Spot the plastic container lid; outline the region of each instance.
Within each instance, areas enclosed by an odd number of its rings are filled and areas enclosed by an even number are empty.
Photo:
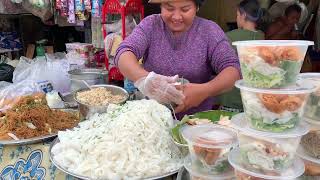
[[[314,42],[312,41],[294,40],[251,40],[247,41],[237,41],[232,43],[232,45],[237,46],[309,46],[314,45]]]
[[[298,78],[308,78],[312,79],[315,78],[316,80],[320,80],[320,73],[300,73],[298,76]]]
[[[295,85],[289,86],[286,88],[271,89],[261,88],[256,88],[246,85],[246,83],[242,80],[238,80],[235,84],[235,86],[241,90],[243,90],[251,92],[259,93],[276,94],[302,94],[311,93],[315,91],[316,91],[316,87],[309,82],[305,80],[301,80],[301,79],[297,81]]]
[[[315,158],[309,155],[304,149],[301,145],[300,145],[297,150],[297,152],[296,152],[298,156],[302,158],[304,160],[306,160],[316,164],[320,165],[320,159]]]
[[[179,129],[182,135],[182,136],[187,142],[200,147],[211,148],[229,148],[235,146],[238,142],[237,137],[237,133],[230,129],[222,126],[211,124],[205,124],[203,125],[189,126],[185,126]],[[196,142],[197,139],[201,139],[201,140],[206,143],[202,143]]]
[[[194,176],[200,178],[206,179],[223,180],[234,178],[234,172],[233,168],[230,168],[230,170],[221,174],[209,174],[205,172],[201,172],[201,169],[199,170],[196,169],[192,164],[190,156],[187,156],[184,161],[184,166],[191,176]]]
[[[245,114],[243,112],[232,117],[231,122],[231,126],[236,129],[240,131],[241,131],[241,133],[251,136],[265,137],[274,138],[291,138],[300,137],[308,133],[309,131],[309,126],[305,123],[301,122],[294,128],[284,132],[268,132],[256,130],[250,127],[250,126],[248,122],[245,118]]]
[[[229,162],[234,168],[234,169],[243,173],[254,177],[266,179],[271,180],[291,180],[296,178],[300,176],[304,173],[305,170],[304,163],[300,158],[296,157],[292,166],[285,171],[278,175],[269,175],[263,174],[260,172],[252,170],[248,170],[241,165],[241,160],[240,151],[237,147],[237,149],[233,149],[229,154],[228,158]]]
[[[320,121],[318,121],[305,117],[302,118],[309,124],[310,128],[311,129],[315,129],[320,130]]]

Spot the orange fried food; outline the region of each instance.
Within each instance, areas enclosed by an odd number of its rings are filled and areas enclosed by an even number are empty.
[[[301,106],[303,102],[304,101],[299,98],[300,97],[295,96],[291,96],[286,99],[280,102],[280,104],[281,104],[289,111],[294,111],[298,110]]]
[[[285,111],[285,107],[281,104],[280,105],[281,100],[286,99],[284,98],[277,97],[277,95],[269,94],[260,94],[259,97],[260,100],[267,109],[272,112],[277,113],[281,113]]]
[[[273,51],[274,48],[272,47],[260,46],[262,47],[257,47],[258,53],[258,55],[263,59],[264,59],[265,62],[273,66],[277,66],[278,65],[278,61],[276,56],[275,55]]]
[[[279,47],[275,48],[275,54],[279,61],[285,60],[296,61],[301,61],[305,58],[298,47],[289,46],[285,46],[283,47]]]
[[[259,94],[258,96],[260,100],[266,108],[270,111],[278,114],[283,112],[287,110],[288,111],[295,111],[299,109],[302,105],[305,100],[306,96],[307,95],[291,95],[273,94]]]
[[[196,154],[202,158],[208,165],[214,165],[216,161],[220,158],[221,153],[223,149],[221,148],[207,147],[203,147],[196,145],[193,146],[193,147]],[[209,145],[216,146],[221,146],[230,144],[232,141],[232,139],[225,139],[214,141],[216,140],[211,140],[200,137],[196,139],[196,144],[201,144],[211,146]]]

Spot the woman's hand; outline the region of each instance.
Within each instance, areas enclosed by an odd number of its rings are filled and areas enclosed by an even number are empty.
[[[190,109],[191,108],[199,106],[200,104],[210,96],[210,93],[208,91],[208,86],[207,88],[206,84],[201,84],[187,83],[189,84],[181,85],[177,86],[177,89],[182,90],[185,97],[183,103],[178,106],[175,110],[176,113],[183,112],[184,112]]]
[[[134,84],[141,92],[144,95],[161,103],[169,104],[173,102],[176,104],[182,104],[183,102],[184,96],[182,92],[182,91],[177,90],[174,84],[178,80],[178,76],[176,76],[170,77],[157,74],[151,71],[148,75],[137,80]]]

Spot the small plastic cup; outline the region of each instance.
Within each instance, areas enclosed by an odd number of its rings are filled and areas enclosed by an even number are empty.
[[[297,151],[297,155],[304,161],[305,167],[305,172],[304,174],[308,176],[320,176],[320,159],[315,158],[309,155],[309,153],[305,151],[305,149],[301,146],[300,146]]]
[[[272,132],[283,132],[293,128],[300,122],[303,116],[306,103],[310,94],[315,91],[315,87],[311,84],[305,81],[299,81],[294,85],[287,88],[275,89],[264,89],[254,88],[247,86],[243,80],[236,81],[236,87],[240,88],[246,119],[252,128],[263,131]]]
[[[241,69],[244,81],[249,85],[253,87],[262,88],[274,88],[285,87],[289,85],[293,85],[297,81],[297,76],[300,72],[308,46],[315,44],[311,41],[282,40],[256,40],[252,41],[239,41],[231,43],[237,47],[239,59],[240,59]]]
[[[312,84],[317,88],[316,91],[311,94],[309,99],[307,103],[305,111],[304,116],[305,117],[311,120],[318,121],[320,122],[320,73],[301,73],[298,77],[298,79],[301,79],[306,80]]]
[[[281,133],[273,133],[260,131],[250,128],[249,124],[244,119],[244,115],[240,114],[233,117],[231,121],[232,127],[238,130],[239,148],[240,152],[239,156],[241,157],[241,163],[247,167],[258,170],[266,172],[274,173],[278,173],[283,171],[292,165],[294,161],[296,151],[299,145],[301,139],[303,135],[307,134],[309,130],[309,126],[305,123],[301,123],[295,128],[287,132]]]
[[[190,176],[190,180],[235,180],[234,171],[230,164],[229,167],[224,173],[213,175],[209,173],[204,169],[203,169],[200,167],[196,166],[191,162],[191,158],[189,156],[187,157],[186,157],[184,162],[184,166],[188,172]]]
[[[209,174],[221,174],[229,169],[229,165],[227,159],[227,155],[231,148],[235,147],[237,144],[237,134],[232,130],[228,128],[222,126],[210,124],[206,124],[206,125],[186,126],[180,129],[183,138],[187,141],[189,149],[192,164],[206,170]]]
[[[241,155],[241,150],[237,149],[233,149],[229,154],[228,160],[235,170],[235,175],[237,179],[238,180],[293,180],[301,176],[304,172],[304,164],[302,160],[300,158],[296,157],[294,159],[294,163],[289,167],[283,171],[277,173],[259,170],[253,169],[250,167],[248,167],[242,163],[240,153]]]

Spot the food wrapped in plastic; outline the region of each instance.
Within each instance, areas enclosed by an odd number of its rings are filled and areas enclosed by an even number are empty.
[[[219,174],[224,172],[228,170],[230,166],[227,160],[228,151],[237,145],[237,134],[232,130],[228,128],[221,126],[210,124],[204,124],[206,125],[186,126],[181,128],[180,130],[183,137],[188,143],[192,164],[194,164],[205,169],[212,174]]]
[[[308,41],[285,41],[281,40],[271,41],[266,40],[262,41],[244,41],[234,42],[233,45],[236,45],[240,61],[243,78],[246,83],[253,87],[264,88],[271,88],[284,87],[290,85],[292,85],[296,82],[297,76],[300,72],[304,59],[307,49],[309,45],[313,45],[315,43]]]
[[[254,169],[250,169],[250,167],[247,167],[241,163],[241,157],[238,155],[242,152],[238,149],[233,149],[229,154],[228,160],[235,170],[235,175],[237,179],[238,180],[295,180],[303,174],[304,170],[304,166],[303,161],[299,158],[298,157],[294,158],[294,163],[289,167],[280,172],[271,172]]]
[[[247,168],[254,169],[260,171],[271,173],[277,173],[281,172],[291,166],[295,158],[295,154],[300,142],[301,137],[309,132],[308,126],[304,123],[299,124],[297,127],[287,132],[281,133],[272,133],[254,130],[249,127],[244,119],[243,114],[234,116],[236,117],[232,119],[232,125],[235,129],[239,130],[238,139],[239,137],[239,148],[241,160],[241,164]]]
[[[318,121],[314,121],[312,122],[308,122],[310,129],[309,133],[303,136],[301,140],[301,147],[302,147],[304,151],[303,152],[308,154],[309,156],[320,160],[320,124]]]
[[[311,120],[316,121],[320,121],[320,73],[303,73],[299,75],[298,78],[301,79],[305,80],[313,84],[318,89],[313,93],[311,94],[309,99],[307,103],[305,111],[304,116],[305,117]]]
[[[305,149],[301,146],[300,146],[297,151],[297,155],[301,158],[303,159],[305,166],[305,172],[304,174],[308,176],[320,176],[320,159],[315,158],[311,156],[310,155],[309,153],[305,151]]]
[[[246,116],[246,119],[252,128],[259,130],[271,132],[283,132],[290,129],[294,128],[301,120],[303,116],[306,103],[311,92],[312,92],[316,89],[311,84],[303,81],[298,81],[296,85],[287,88],[279,89],[264,89],[252,88],[247,85],[241,80],[236,82],[236,86],[241,89],[241,95],[244,107],[244,111]]]

